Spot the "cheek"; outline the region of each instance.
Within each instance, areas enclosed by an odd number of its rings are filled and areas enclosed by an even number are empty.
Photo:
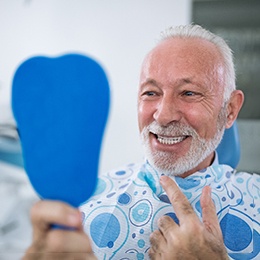
[[[141,132],[143,128],[148,125],[153,121],[153,111],[152,106],[146,105],[142,104],[144,103],[139,103],[138,106],[138,119],[139,129]]]
[[[214,115],[214,116],[210,113],[205,113],[205,109],[203,110],[196,109],[192,109],[186,112],[186,120],[189,125],[194,129],[201,138],[205,139],[209,139],[213,138],[216,132],[217,128],[217,115]]]

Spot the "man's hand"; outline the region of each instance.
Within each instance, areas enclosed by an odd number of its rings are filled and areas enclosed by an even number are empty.
[[[96,259],[93,255],[89,239],[83,231],[81,213],[76,209],[62,202],[50,201],[41,201],[34,205],[31,212],[31,216],[33,228],[33,240],[32,244],[27,250],[23,260],[43,260],[62,259],[85,260],[87,259],[92,260]],[[53,224],[70,228],[70,230],[55,228],[52,227]]]
[[[222,233],[219,224],[214,204],[211,198],[211,190],[208,186],[203,189],[200,201],[202,210],[203,221],[201,222],[184,194],[180,190],[174,181],[168,177],[162,176],[160,181],[169,198],[172,205],[179,220],[179,225],[174,222],[170,217],[166,216],[161,217],[158,221],[158,225],[159,229],[152,233],[150,237],[151,247],[149,251],[149,255],[151,259],[162,259],[166,260],[181,259],[181,260],[185,259],[216,260],[229,259],[223,242]]]

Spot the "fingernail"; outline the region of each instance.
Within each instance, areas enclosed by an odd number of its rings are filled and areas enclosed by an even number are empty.
[[[160,177],[160,182],[161,184],[165,184],[167,182],[168,178],[167,176],[163,175]]]

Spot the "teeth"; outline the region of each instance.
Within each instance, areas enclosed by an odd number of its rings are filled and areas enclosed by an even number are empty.
[[[163,144],[172,145],[178,143],[182,141],[186,138],[185,136],[177,137],[166,137],[158,136],[158,141]]]

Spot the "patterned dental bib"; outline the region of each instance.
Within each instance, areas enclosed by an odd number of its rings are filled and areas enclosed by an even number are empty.
[[[141,164],[130,164],[123,168],[111,171],[104,175],[100,176],[96,191],[92,198],[79,208],[82,212],[84,229],[91,239],[93,250],[98,259],[135,260],[149,259],[148,252],[150,247],[149,238],[150,234],[157,229],[157,220],[164,215],[168,215],[178,224],[177,218],[166,194],[160,185],[159,180],[162,173],[155,171],[148,162]],[[201,220],[200,198],[203,187],[209,185],[212,189],[212,194],[223,235],[225,245],[231,259],[260,259],[260,175],[242,172],[238,173],[226,165],[215,164],[185,178],[172,177],[186,196]]]

